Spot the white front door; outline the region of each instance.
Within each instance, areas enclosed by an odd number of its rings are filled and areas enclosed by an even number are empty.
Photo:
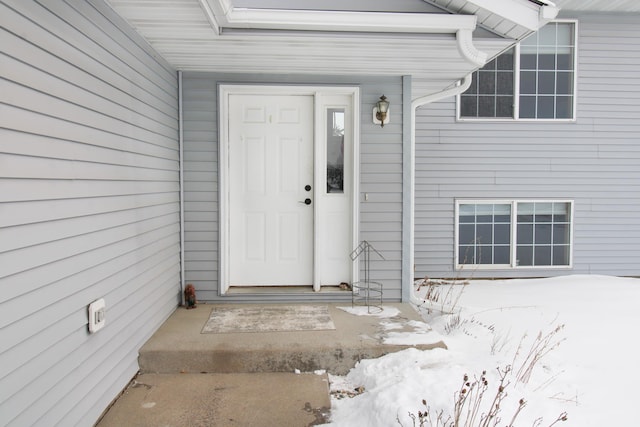
[[[228,145],[229,215],[229,243],[230,259],[229,286],[312,285],[314,276],[313,262],[314,258],[314,143],[314,97],[310,95],[280,96],[230,94],[228,101],[229,139]]]
[[[222,85],[220,89],[220,182],[220,291],[223,295],[233,286],[309,286],[318,291],[324,286],[336,286],[343,282],[351,283],[358,280],[359,270],[349,257],[350,251],[358,245],[358,133],[359,101],[358,88],[332,87]]]

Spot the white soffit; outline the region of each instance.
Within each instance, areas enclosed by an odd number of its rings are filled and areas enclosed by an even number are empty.
[[[423,0],[426,2],[438,6],[455,14],[472,14],[478,17],[478,25],[505,37],[517,40],[521,40],[557,16],[559,9],[545,1],[515,0],[510,1],[498,0]]]
[[[572,11],[599,12],[632,13],[636,13],[640,12],[640,1],[636,0],[554,0],[556,5],[563,10]]]
[[[545,23],[557,16],[559,9],[553,6],[548,2],[544,5],[540,6],[529,0],[524,0],[509,2],[497,2],[494,0],[467,0],[467,3],[474,5],[486,12],[502,17],[530,31],[536,31]]]

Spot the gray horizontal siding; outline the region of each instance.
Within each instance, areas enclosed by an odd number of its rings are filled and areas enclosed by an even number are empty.
[[[415,260],[417,276],[446,277],[464,276],[485,277],[506,277],[539,276],[573,273],[589,273],[640,276],[637,260],[640,256],[640,224],[637,213],[640,209],[640,143],[640,124],[637,119],[640,109],[640,81],[637,70],[640,65],[640,17],[616,15],[585,15],[579,17],[577,119],[575,123],[523,122],[455,122],[455,100],[450,99],[418,109],[417,119]],[[569,270],[514,269],[503,271],[454,271],[454,202],[456,198],[485,199],[555,198],[575,200],[574,237],[574,267]]]
[[[208,77],[192,78],[187,73],[183,77],[183,125],[184,211],[184,255],[185,281],[194,285],[200,300],[215,300],[218,288],[219,235],[218,230],[218,166],[217,123],[218,117],[217,88],[215,79]]]
[[[92,425],[137,371],[137,350],[169,315],[179,302],[179,156],[178,151],[177,82],[175,73],[102,1],[70,2],[0,1],[0,37],[2,41],[0,80],[0,302],[0,424],[9,426],[40,425]],[[88,333],[87,304],[102,297],[106,299],[106,327],[94,335]]]
[[[218,292],[219,244],[218,201],[218,112],[217,85],[223,83],[334,85],[347,84],[361,87],[361,113],[360,238],[369,241],[384,255],[385,260],[373,260],[371,278],[384,282],[386,299],[399,300],[401,296],[402,218],[402,86],[402,78],[364,78],[360,79],[322,76],[280,76],[192,73],[185,73],[183,77],[184,142],[185,266],[185,280],[196,287],[199,299],[211,301],[255,301],[255,297],[239,296],[220,297]],[[391,123],[382,128],[372,123],[371,112],[374,104],[383,93],[393,102]],[[304,301],[309,296],[291,295],[279,299]],[[369,200],[365,202],[364,193],[369,194]]]
[[[401,77],[385,81],[362,81],[361,88],[360,182],[360,232],[361,240],[368,240],[385,258],[380,260],[375,254],[371,254],[371,279],[383,283],[384,299],[400,300],[402,293],[402,222],[403,158],[403,112],[402,108],[403,96],[403,83]],[[372,123],[372,107],[383,93],[392,104],[390,122],[382,128]],[[364,200],[364,194],[368,194],[368,200]]]

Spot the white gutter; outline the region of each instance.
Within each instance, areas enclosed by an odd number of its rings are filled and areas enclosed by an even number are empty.
[[[466,30],[473,31],[476,27],[477,17],[473,15],[437,14],[421,13],[365,12],[308,10],[234,8],[230,0],[198,0],[200,5],[216,34],[221,35],[223,28],[238,29],[307,30],[316,31],[325,31],[391,33],[439,33],[443,34],[455,33],[460,30]]]
[[[253,9],[245,8],[234,8],[230,0],[198,0],[200,5],[215,33],[220,36],[224,28],[241,29],[348,32],[442,34],[455,34],[458,50],[464,59],[475,66],[482,67],[488,59],[486,53],[479,51],[473,44],[472,34],[477,24],[477,15],[467,15],[418,13],[326,11],[316,10]]]
[[[310,10],[264,9],[234,8],[231,0],[198,0],[200,5],[215,33],[220,37],[224,28],[235,29],[250,29],[341,32],[399,33],[438,34],[455,34],[458,50],[464,59],[475,66],[482,67],[488,59],[486,53],[479,51],[473,44],[472,34],[477,25],[477,15],[385,12],[366,12]]]
[[[411,189],[410,206],[410,223],[411,237],[409,240],[409,265],[413,267],[415,262],[415,257],[414,253],[415,245],[414,239],[415,233],[415,157],[416,135],[416,117],[417,109],[422,106],[431,103],[447,98],[451,96],[456,96],[465,91],[470,87],[472,80],[472,74],[468,74],[453,87],[434,94],[432,94],[414,99],[411,103],[411,145],[410,180]],[[412,277],[412,282],[410,285],[410,302],[417,305],[420,305],[425,302],[421,300],[415,295],[415,290],[414,285],[415,277]]]
[[[411,13],[362,12],[302,10],[238,9],[234,9],[219,19],[222,27],[238,28],[325,31],[361,32],[426,33],[450,33],[456,30],[463,29],[472,31],[476,25],[476,15],[429,14]]]
[[[476,27],[477,15],[417,13],[314,10],[234,8],[232,0],[197,0],[216,34],[221,35],[224,28],[239,29],[264,29],[356,32],[425,33],[453,33],[463,29],[473,31]],[[559,9],[551,2],[547,1],[541,6],[528,1],[465,0],[475,7],[507,20],[530,31],[536,31],[543,25],[557,16]]]
[[[185,304],[184,298],[185,280],[185,254],[184,245],[185,241],[184,232],[184,165],[183,144],[184,140],[183,135],[183,96],[182,75],[182,71],[178,71],[178,101],[179,151],[179,199],[180,205],[179,209],[180,223],[180,291],[181,305]]]

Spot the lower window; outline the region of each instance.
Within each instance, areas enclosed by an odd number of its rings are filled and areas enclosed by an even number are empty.
[[[492,268],[543,267],[570,267],[572,263],[571,254],[573,201],[465,201],[461,200],[456,202],[456,264],[459,269],[468,266]]]

